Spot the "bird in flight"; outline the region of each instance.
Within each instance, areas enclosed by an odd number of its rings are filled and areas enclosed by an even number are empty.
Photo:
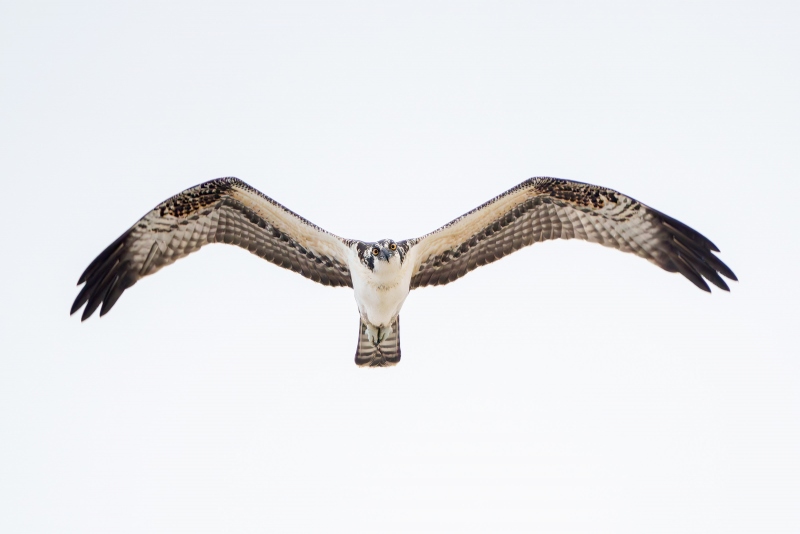
[[[471,271],[534,243],[555,239],[579,239],[607,246],[645,258],[668,272],[678,272],[702,290],[711,292],[706,280],[721,289],[730,290],[721,276],[737,281],[735,274],[712,253],[720,250],[707,238],[679,221],[614,190],[584,183],[548,177],[531,178],[425,236],[397,241],[390,239],[370,242],[341,238],[319,227],[235,177],[214,179],[183,191],[155,207],[103,251],[84,271],[77,285],[84,284],[69,313],[73,314],[85,305],[81,320],[89,318],[100,306],[100,317],[110,310],[125,290],[141,279],[210,243],[232,244],[323,285],[353,287],[360,317],[359,334],[355,362],[360,366],[379,367],[395,365],[400,361],[399,312],[411,289],[451,283]]]

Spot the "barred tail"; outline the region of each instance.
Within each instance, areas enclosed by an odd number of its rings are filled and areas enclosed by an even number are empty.
[[[367,328],[363,321],[360,322],[359,340],[355,358],[355,362],[358,366],[365,367],[379,367],[394,366],[400,361],[401,355],[400,347],[399,316],[393,320],[391,325],[392,331],[377,345],[370,341],[366,331]]]

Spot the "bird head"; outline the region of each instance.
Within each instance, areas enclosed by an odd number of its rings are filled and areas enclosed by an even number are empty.
[[[402,245],[391,239],[385,239],[370,243],[363,243],[360,249],[361,260],[372,272],[376,269],[381,270],[389,265],[395,265],[399,268],[403,261],[405,250]]]

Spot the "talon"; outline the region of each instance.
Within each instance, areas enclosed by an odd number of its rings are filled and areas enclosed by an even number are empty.
[[[382,343],[393,331],[392,326],[387,326],[389,327],[380,328],[379,331],[379,343]]]
[[[379,337],[380,335],[380,329],[377,328],[371,325],[364,325],[366,326],[365,330],[369,341],[375,345],[378,345],[381,341]]]

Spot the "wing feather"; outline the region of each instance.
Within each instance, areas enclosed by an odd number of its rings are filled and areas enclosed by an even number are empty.
[[[482,265],[490,263],[533,243],[555,239],[578,239],[596,243],[640,256],[670,272],[679,272],[702,290],[710,291],[706,280],[723,290],[730,290],[720,275],[735,281],[737,276],[713,253],[720,251],[713,243],[698,232],[671,217],[614,190],[583,183],[553,178],[532,178],[513,188],[435,231],[420,238],[408,240],[409,255],[416,263],[411,288],[449,283]]]
[[[279,266],[289,269],[324,285],[353,287],[347,262],[348,242],[318,227],[236,178],[220,178],[192,187],[158,205],[98,255],[81,275],[78,284],[84,284],[71,309],[72,315],[85,304],[82,320],[88,319],[101,304],[101,316],[110,310],[124,291],[139,280],[210,243],[221,243],[237,245]]]

